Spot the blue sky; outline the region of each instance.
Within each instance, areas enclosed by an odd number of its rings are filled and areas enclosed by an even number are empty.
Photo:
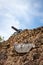
[[[11,29],[11,27],[12,25],[16,27],[17,28],[25,29],[26,28],[31,29],[41,26],[43,26],[43,0],[0,0],[0,35],[5,37],[4,38],[4,39],[8,39],[9,38],[12,33],[13,35],[14,30]]]

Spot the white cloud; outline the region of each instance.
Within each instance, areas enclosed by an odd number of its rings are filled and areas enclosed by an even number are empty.
[[[5,13],[7,14],[3,14],[2,17],[3,15],[2,22],[0,22],[1,23],[0,26],[0,34],[4,36],[5,39],[8,39],[10,35],[15,31],[11,29],[11,26],[14,26],[18,28],[20,27],[20,22],[14,17],[9,13]]]
[[[2,10],[5,9],[9,10],[7,11],[11,13],[9,14],[12,14],[16,16],[20,17],[20,16],[25,18],[27,21],[29,17],[29,19],[34,16],[39,16],[40,14],[40,12],[38,11],[41,7],[40,1],[32,0],[27,0],[29,1],[25,0],[0,0],[0,2]]]
[[[14,0],[0,0],[0,16],[4,16],[2,17],[4,18],[1,23],[3,24],[0,24],[2,28],[1,29],[0,27],[0,31],[1,36],[3,34],[6,40],[9,36],[10,34],[11,36],[11,32],[12,33],[15,31],[12,32],[12,31],[10,27],[13,25],[14,26],[18,28],[20,27],[20,23],[18,19],[16,19],[16,16],[19,16],[20,18],[20,14],[22,17],[24,13],[25,16],[25,11],[27,7],[25,6],[27,5],[21,4],[20,5],[19,0],[17,3],[17,0],[16,1]],[[2,27],[2,26],[3,26],[4,27]],[[2,32],[2,30],[3,30],[3,31]]]

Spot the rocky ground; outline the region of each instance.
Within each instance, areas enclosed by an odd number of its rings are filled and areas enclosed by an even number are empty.
[[[43,65],[43,26],[32,30],[30,30],[26,29],[21,32],[17,34],[13,34],[9,39],[3,42],[0,42],[0,65]],[[24,43],[28,43],[33,44],[31,43],[35,44],[35,48],[32,48],[28,53],[20,54],[15,51],[14,46],[15,42],[17,44]]]

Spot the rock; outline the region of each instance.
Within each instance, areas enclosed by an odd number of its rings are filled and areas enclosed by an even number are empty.
[[[16,52],[21,53],[25,53],[29,52],[32,48],[35,48],[35,45],[31,43],[28,43],[24,44],[26,43],[16,44],[15,42],[14,46],[14,50],[15,48]]]

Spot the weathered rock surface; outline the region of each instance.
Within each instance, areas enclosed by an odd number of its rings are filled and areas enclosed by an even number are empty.
[[[9,39],[5,41],[0,43],[0,65],[43,65],[43,26],[41,27],[40,27],[36,29],[30,30],[26,29],[22,31],[22,32],[15,35],[13,34]],[[30,43],[31,45],[31,43],[35,44],[35,48],[32,48],[28,53],[24,53],[22,55],[20,52],[20,54],[15,51],[14,48],[14,44],[17,43],[15,44],[26,43]]]

